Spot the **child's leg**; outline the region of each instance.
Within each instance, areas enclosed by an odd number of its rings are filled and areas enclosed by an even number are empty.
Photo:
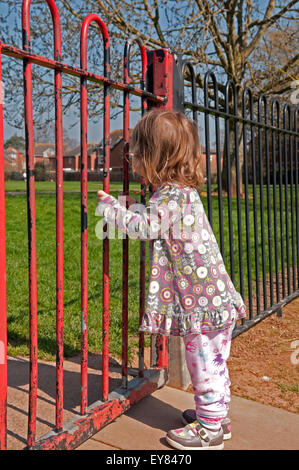
[[[185,337],[186,359],[192,382],[195,395],[196,413],[197,418],[203,426],[213,431],[220,428],[222,419],[226,417],[230,400],[230,381],[226,362],[230,354],[231,337],[234,325],[224,330],[201,334],[189,335]]]

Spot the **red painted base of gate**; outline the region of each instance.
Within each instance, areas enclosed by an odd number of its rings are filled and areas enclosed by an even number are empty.
[[[88,407],[86,415],[73,418],[65,423],[63,431],[56,432],[50,431],[39,439],[31,450],[69,450],[77,447],[119,416],[131,408],[132,405],[138,402],[143,398],[156,390],[166,384],[168,378],[166,368],[164,369],[149,369],[144,372],[144,378],[136,377],[129,382],[127,388],[119,388],[110,393],[107,402],[98,401]]]

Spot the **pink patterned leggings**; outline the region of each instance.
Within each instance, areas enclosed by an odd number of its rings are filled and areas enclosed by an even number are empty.
[[[227,416],[230,399],[230,382],[228,370],[226,362],[230,354],[231,338],[233,329],[235,325],[234,324],[223,330],[210,332],[203,334],[192,334],[184,337],[187,365],[191,378],[193,387],[197,418],[202,425],[212,430],[216,430],[220,428],[222,419]]]

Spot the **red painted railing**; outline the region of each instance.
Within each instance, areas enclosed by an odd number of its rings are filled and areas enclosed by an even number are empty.
[[[31,52],[30,33],[30,10],[31,0],[24,0],[22,10],[23,50],[0,42],[0,81],[1,85],[1,54],[22,60],[24,65],[24,86],[28,232],[30,359],[28,426],[27,448],[32,449],[74,448],[126,410],[133,404],[166,382],[168,370],[168,341],[163,337],[157,336],[156,347],[156,363],[148,370],[144,371],[144,333],[139,333],[139,369],[137,378],[128,382],[128,262],[129,246],[127,237],[123,238],[122,329],[122,388],[109,392],[109,238],[103,239],[103,280],[102,331],[103,335],[102,352],[102,397],[98,402],[88,405],[88,234],[87,220],[88,208],[87,202],[87,81],[103,84],[104,94],[103,140],[104,144],[103,190],[109,193],[110,141],[110,89],[117,89],[123,91],[124,104],[123,123],[124,154],[123,181],[123,190],[126,195],[129,191],[129,169],[127,156],[129,151],[129,99],[132,94],[141,98],[142,113],[154,106],[172,107],[172,67],[173,55],[166,50],[147,51],[139,38],[133,37],[125,43],[123,83],[110,78],[110,46],[108,30],[100,17],[94,14],[88,15],[83,22],[81,32],[81,66],[77,68],[63,63],[61,53],[61,30],[59,14],[54,0],[46,0],[52,15],[54,34],[54,60]],[[32,63],[54,70],[56,165],[56,347],[56,419],[51,432],[37,439],[36,433],[38,378],[37,274],[34,157],[33,108],[32,101]],[[63,363],[64,359],[63,340],[64,275],[63,270],[63,257],[68,256],[63,247],[63,144],[62,73],[80,77],[81,83],[81,316],[81,416],[65,423],[63,419]],[[7,341],[6,286],[5,199],[4,167],[3,107],[0,95],[0,449],[7,449]],[[87,70],[87,39],[90,22],[97,23],[102,34],[104,46],[104,77]],[[132,41],[137,41],[140,50],[142,69],[141,88],[130,86],[129,64]],[[141,241],[140,247],[140,320],[143,314],[145,295],[145,241]],[[146,180],[141,178],[141,204],[146,202]],[[151,61],[152,91],[146,90],[149,72],[148,57]]]

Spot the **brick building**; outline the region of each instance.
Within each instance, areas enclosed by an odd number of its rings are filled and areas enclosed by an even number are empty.
[[[24,153],[11,147],[10,147],[4,150],[4,167],[6,171],[24,171],[26,168],[26,161],[24,155]]]
[[[123,177],[123,155],[124,149],[123,132],[122,128],[111,131],[110,138],[110,177],[111,181],[122,181]],[[93,143],[88,143],[87,151],[88,153],[88,168],[89,178],[94,178],[97,180],[101,179],[101,175],[103,170],[103,141],[99,144]],[[81,144],[72,149],[69,148],[68,143],[64,143],[63,150],[63,168],[65,173],[74,174],[74,179],[80,179]],[[56,164],[55,147],[55,143],[51,142],[39,142],[34,144],[35,164],[41,162],[45,163],[51,173],[55,174]],[[5,150],[5,171],[26,171],[26,161],[24,152],[10,147]],[[216,149],[210,149],[210,163],[212,182],[216,181],[217,171],[217,166]],[[206,156],[205,149],[203,146],[202,151],[202,170],[205,175],[206,169]],[[139,175],[134,175],[130,169],[130,181],[140,181]],[[221,170],[223,159],[223,152],[220,152]],[[133,129],[130,129],[129,134],[131,138]]]

